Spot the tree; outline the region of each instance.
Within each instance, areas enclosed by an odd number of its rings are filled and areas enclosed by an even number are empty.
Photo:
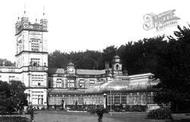
[[[49,59],[48,57],[49,63],[49,67],[58,68],[66,68],[66,67],[69,62],[73,62],[74,63],[76,68],[87,69],[101,69],[105,66],[104,65],[102,58],[102,53],[98,51],[87,50],[83,52],[72,52],[68,53],[57,51],[52,52],[54,53],[49,54]]]
[[[10,81],[10,84],[9,84],[6,82],[4,82],[0,81],[0,111],[2,112],[6,112],[11,113],[15,111],[22,111],[24,106],[27,105],[26,95],[25,92],[24,94],[25,88],[24,84],[19,81]]]
[[[7,111],[8,104],[6,103],[8,103],[8,99],[10,96],[10,87],[8,83],[6,82],[4,82],[0,81],[0,109],[1,113],[3,113]]]
[[[117,48],[114,46],[108,46],[110,47],[106,47],[103,51],[103,62],[109,62],[110,67],[111,66],[113,58],[117,53]]]
[[[140,40],[136,42],[129,42],[125,45],[120,46],[118,49],[118,53],[121,58],[122,63],[123,65],[123,69],[128,70],[128,73],[131,74],[137,74],[150,72],[154,73],[156,70],[158,61],[158,57],[157,55],[161,50],[162,52],[162,48],[164,48],[167,43],[166,41],[163,41],[164,36],[160,36],[160,37],[151,38]]]
[[[27,96],[24,92],[26,88],[25,87],[24,83],[23,83],[19,81],[10,81],[10,90],[11,98],[13,105],[13,106],[16,111],[22,111],[25,105],[26,106],[27,104]]]
[[[58,50],[54,51],[54,52],[49,54],[48,59],[49,64],[48,67],[53,68],[61,68],[66,67],[66,66],[69,62],[69,55],[67,53],[63,53]]]
[[[190,94],[189,96],[190,90],[190,50],[189,52],[190,46],[190,29],[185,27],[182,30],[182,28],[178,26],[178,31],[174,32],[175,37],[170,36],[168,37],[169,41],[165,48],[159,54],[159,61],[158,65],[157,72],[155,72],[156,76],[159,77],[161,82],[158,86],[162,90],[155,96],[155,101],[159,103],[171,103],[173,112],[174,111],[183,111],[185,110],[190,111],[190,104],[189,106],[190,98]]]

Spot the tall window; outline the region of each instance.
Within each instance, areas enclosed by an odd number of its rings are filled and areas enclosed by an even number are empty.
[[[31,38],[31,50],[34,51],[39,51],[39,46],[40,40],[39,39]]]
[[[147,95],[147,104],[153,104],[154,103],[153,98],[153,92],[148,92]]]
[[[15,80],[15,76],[9,76],[9,81]]]
[[[126,96],[127,95],[122,95],[121,98],[121,102],[122,104],[126,104],[126,99],[127,101]]]
[[[32,91],[32,103],[35,104],[43,104],[44,103],[43,92],[44,91]]]
[[[114,95],[114,104],[120,104],[120,96],[118,95]]]
[[[113,95],[108,95],[108,103],[109,105],[113,105],[114,101],[113,102],[114,98],[113,100]]]
[[[43,86],[43,82],[44,80],[43,75],[32,75],[31,80],[32,78],[32,85],[35,86]]]
[[[74,88],[75,86],[75,81],[70,79],[70,80],[67,81],[68,87],[69,88]]]
[[[40,59],[38,58],[31,58],[31,65],[34,66],[39,66],[40,64]]]
[[[60,87],[58,88],[62,87],[62,79],[57,79],[56,82],[56,87]]]
[[[38,95],[38,104],[43,104],[43,95]]]
[[[85,84],[84,79],[81,79],[79,82],[79,88],[85,88]]]

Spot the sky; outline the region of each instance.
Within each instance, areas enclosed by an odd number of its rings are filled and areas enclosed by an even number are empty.
[[[147,31],[143,29],[143,25],[145,21],[143,19],[144,15],[151,13],[158,14],[166,11],[175,9],[175,15],[180,18],[177,23],[182,26],[189,24],[190,18],[189,14],[190,8],[187,0],[182,2],[181,0],[156,0],[130,0],[132,1],[124,0],[5,0],[1,1],[0,8],[0,13],[1,17],[0,22],[0,39],[1,43],[0,48],[0,58],[5,58],[12,61],[15,61],[16,44],[15,29],[15,24],[18,17],[22,17],[25,10],[28,17],[33,21],[37,18],[37,19],[41,18],[44,11],[48,20],[48,49],[49,53],[58,50],[67,52],[76,51],[94,50],[101,51],[105,48],[109,46],[114,45],[117,47],[130,41],[137,41],[141,39],[146,38],[154,37],[165,34],[166,35],[171,35],[175,29],[177,30],[176,26],[167,27],[160,31],[156,31],[156,29],[152,29]]]

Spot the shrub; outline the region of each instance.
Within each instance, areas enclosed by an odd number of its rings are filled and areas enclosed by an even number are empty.
[[[88,112],[92,114],[94,114],[98,112],[98,111],[102,111],[104,113],[109,113],[109,111],[110,110],[99,107],[98,108],[92,107],[88,107],[87,109],[87,113]]]
[[[96,109],[92,107],[90,107],[87,109],[87,113],[88,112],[92,114],[95,114],[96,113]]]
[[[147,108],[147,106],[145,105],[127,105],[122,109],[129,112],[145,112]]]
[[[161,108],[153,110],[152,110],[148,113],[147,118],[152,119],[172,119],[171,110],[168,108]]]
[[[134,105],[132,106],[131,107],[131,111],[134,112],[141,112],[146,111],[146,108],[148,107],[141,105]]]
[[[30,122],[30,120],[28,118],[24,117],[0,117],[0,121],[3,122]]]
[[[104,109],[104,113],[109,113],[109,109],[107,108],[108,109]]]
[[[46,108],[44,107],[42,107],[41,110],[46,110]]]

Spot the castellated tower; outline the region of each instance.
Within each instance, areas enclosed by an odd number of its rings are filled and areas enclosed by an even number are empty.
[[[24,83],[27,88],[26,92],[29,96],[27,97],[29,105],[35,106],[40,108],[43,107],[47,107],[47,82],[48,74],[47,76],[48,66],[48,61],[47,40],[47,19],[45,19],[44,14],[42,19],[39,20],[41,21],[36,21],[32,23],[26,15],[17,20],[16,25],[16,35],[15,33],[16,39],[16,67],[20,69],[21,73],[21,81],[24,82]]]

